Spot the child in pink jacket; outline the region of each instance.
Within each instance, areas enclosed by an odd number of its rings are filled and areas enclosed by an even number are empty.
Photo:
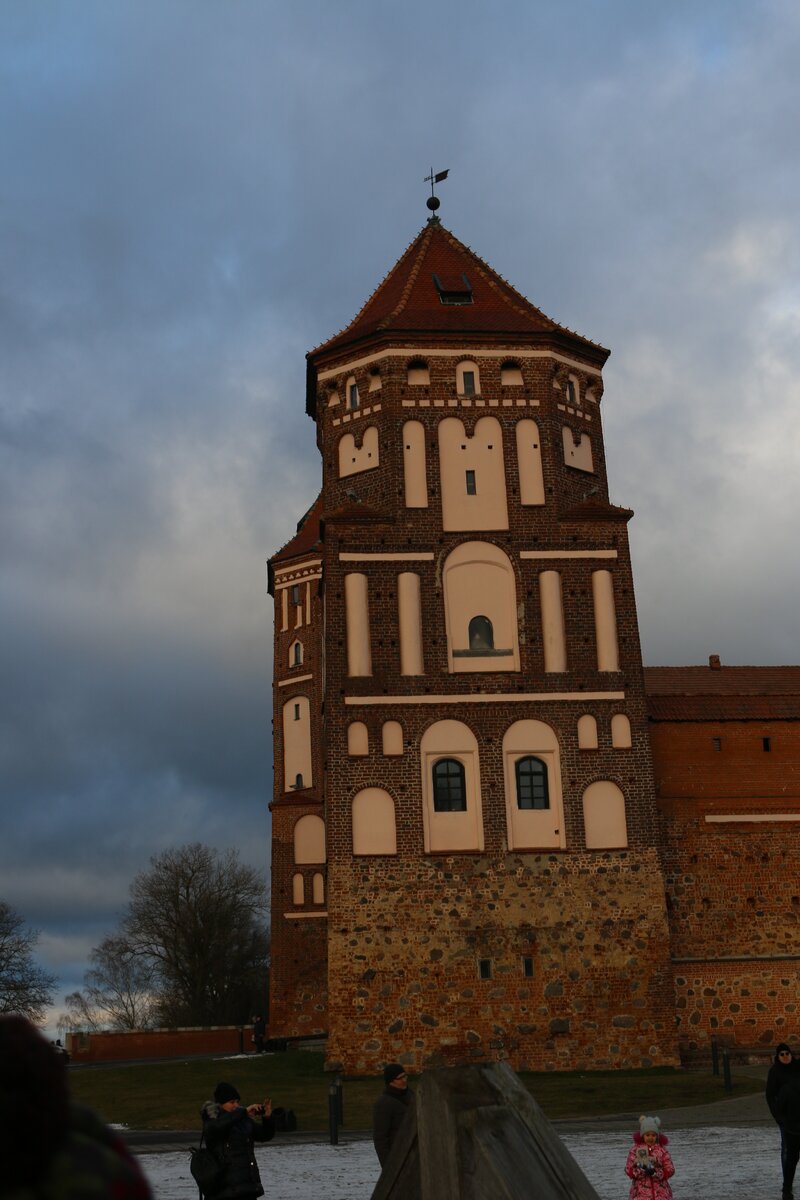
[[[643,1116],[639,1120],[639,1131],[634,1134],[634,1144],[628,1155],[625,1172],[632,1181],[628,1200],[672,1200],[672,1191],[667,1181],[674,1175],[674,1167],[667,1146],[668,1138],[660,1132],[660,1118]]]

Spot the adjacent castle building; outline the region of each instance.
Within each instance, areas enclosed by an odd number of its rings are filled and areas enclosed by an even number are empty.
[[[308,355],[307,411],[315,422],[322,461],[322,491],[293,538],[270,562],[270,588],[275,600],[271,1036],[327,1035],[327,1061],[355,1074],[399,1058],[411,1067],[499,1056],[530,1069],[670,1065],[717,1032],[746,1044],[797,1034],[798,895],[797,822],[800,818],[800,668],[643,668],[627,534],[631,512],[610,503],[602,430],[603,375],[608,350],[548,318],[432,217],[348,327]]]

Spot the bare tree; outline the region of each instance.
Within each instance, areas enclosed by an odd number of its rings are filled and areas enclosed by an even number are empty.
[[[64,1019],[70,1029],[81,1029],[92,1031],[107,1028],[118,1030],[147,1028],[152,1025],[156,1007],[157,978],[152,964],[145,958],[137,954],[125,938],[117,934],[107,936],[90,954],[91,967],[84,976],[84,989],[64,997],[67,1009]]]
[[[197,843],[167,851],[151,860],[150,869],[140,873],[132,883],[128,911],[123,921],[122,935],[133,954],[153,968],[157,983],[158,1015],[163,1023],[218,1024],[246,1022],[252,1013],[265,1008],[269,949],[266,924],[267,894],[265,880],[259,872],[241,863],[235,851],[221,852]]]
[[[11,1013],[24,1015],[34,1022],[41,1022],[52,999],[52,994],[57,982],[56,978],[34,963],[33,952],[38,936],[36,932],[26,928],[22,917],[4,901],[0,901],[0,1013]]]

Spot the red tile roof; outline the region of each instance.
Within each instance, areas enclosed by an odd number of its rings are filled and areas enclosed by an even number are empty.
[[[425,226],[347,327],[310,353],[309,358],[341,348],[370,335],[385,332],[397,334],[453,332],[526,335],[550,332],[564,334],[582,343],[601,363],[608,355],[608,350],[558,324],[531,303],[441,224],[435,220]],[[472,294],[472,304],[443,304],[434,276],[438,278],[444,290],[464,289],[463,275],[467,278]]]
[[[683,667],[647,667],[644,672],[649,717],[655,721],[800,720],[800,666],[755,667],[751,666],[687,666]]]
[[[316,548],[321,546],[321,533],[320,520],[322,512],[322,495],[321,492],[314,503],[297,525],[297,532],[294,537],[272,556],[270,562],[274,564],[312,551]]]

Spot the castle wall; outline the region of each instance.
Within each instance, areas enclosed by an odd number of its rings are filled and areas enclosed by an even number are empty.
[[[797,835],[800,812],[800,721],[713,721],[658,722],[650,726],[662,832],[662,850],[673,954],[679,1041],[684,1052],[707,1048],[712,1035],[743,1046],[772,1046],[776,1040],[800,1038],[800,1006],[797,981],[800,962],[800,846]]]

